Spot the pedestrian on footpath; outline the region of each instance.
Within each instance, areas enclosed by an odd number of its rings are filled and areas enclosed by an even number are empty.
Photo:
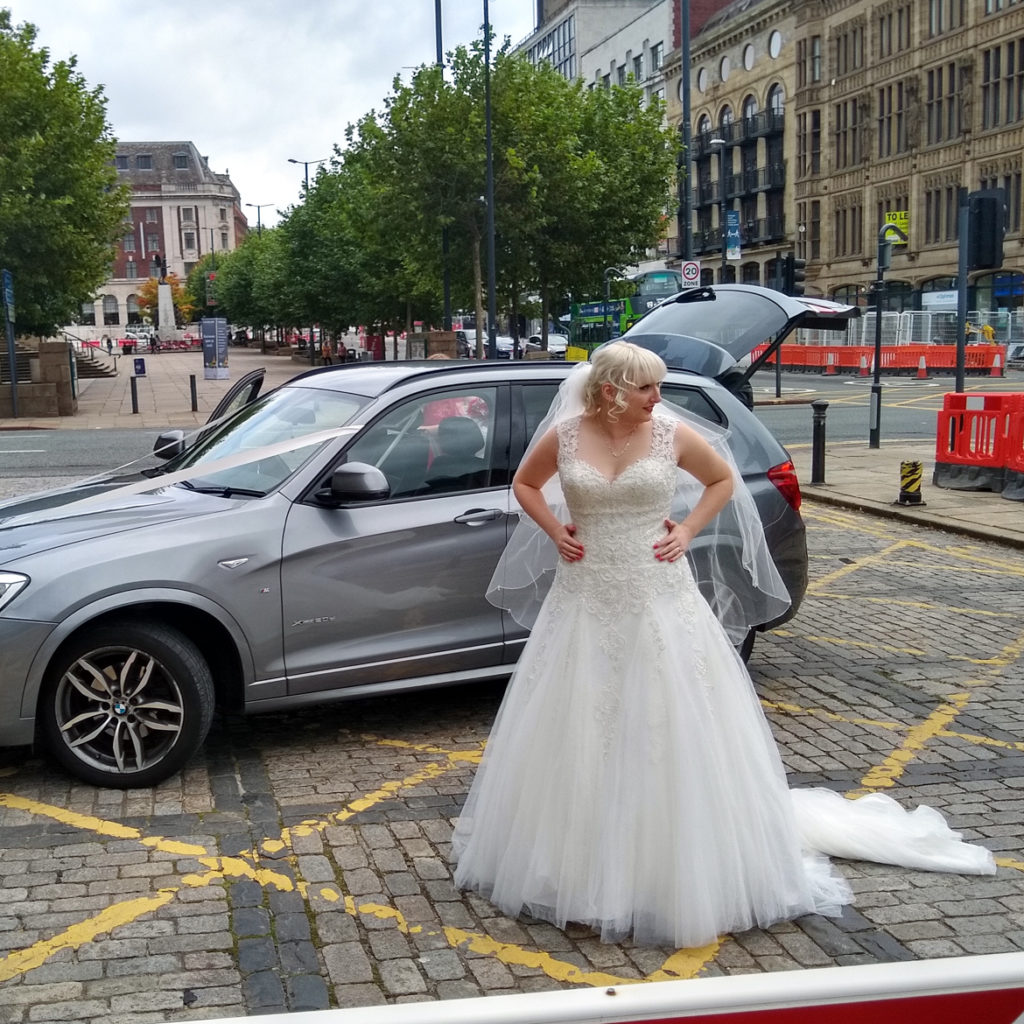
[[[456,886],[477,891],[511,917],[525,913],[563,927],[570,921],[588,924],[604,940],[681,948],[707,945],[726,932],[742,931],[813,913],[838,915],[854,896],[823,853],[928,869],[994,874],[991,851],[960,842],[937,811],[920,807],[911,815],[881,793],[852,801],[825,789],[789,790],[782,761],[752,683],[734,646],[754,624],[775,618],[790,600],[766,546],[758,513],[719,428],[659,401],[666,364],[646,349],[621,341],[606,345],[565,380],[514,477],[513,488],[524,514],[493,576],[487,597],[532,630],[505,695],[453,838]],[[703,596],[685,553],[699,533],[710,551],[701,576],[713,605]],[[549,570],[555,574],[547,597],[540,599]]]

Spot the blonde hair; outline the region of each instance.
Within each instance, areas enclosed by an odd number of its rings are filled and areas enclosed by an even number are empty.
[[[626,407],[624,396],[627,390],[663,381],[667,371],[665,362],[655,353],[626,341],[617,341],[603,346],[595,353],[591,362],[591,370],[583,392],[584,411],[589,415],[598,412],[602,406],[602,386],[607,383],[615,388],[615,394],[609,416],[614,421]]]

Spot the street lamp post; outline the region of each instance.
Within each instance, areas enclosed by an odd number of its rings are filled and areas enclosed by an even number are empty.
[[[720,282],[722,284],[726,283],[727,257],[727,242],[728,236],[726,206],[725,156],[726,146],[726,140],[717,137],[709,140],[709,145],[718,149],[719,159],[720,201],[720,227],[722,238],[722,248]]]
[[[489,0],[483,0],[485,75],[485,131],[488,274],[488,349],[487,358],[492,360],[497,358],[496,340],[496,260],[493,153],[491,105],[490,46]]]
[[[260,212],[262,208],[274,205],[269,203],[260,204],[246,203],[246,207],[254,207],[257,211],[257,227],[258,235],[261,236],[261,216]]]
[[[329,158],[323,158],[307,161],[300,160],[292,158],[288,158],[288,162],[296,165],[301,164],[304,166],[304,192],[308,194],[309,182],[309,173],[308,169],[311,164],[316,165],[326,162]]]
[[[308,197],[309,183],[309,168],[310,164],[318,165],[330,158],[322,158],[315,160],[306,161],[293,158],[288,158],[288,162],[294,164],[302,164],[304,167],[304,197]],[[312,324],[309,329],[308,348],[309,346],[309,361],[311,366],[315,364],[315,352],[313,336],[314,330]]]
[[[869,423],[869,448],[880,448],[880,416],[882,388],[880,379],[882,328],[882,304],[885,293],[884,271],[890,266],[892,243],[887,239],[890,233],[897,235],[903,241],[907,240],[906,234],[893,224],[885,224],[878,231],[877,276],[875,283],[875,325],[874,362],[871,389]]]
[[[622,275],[621,269],[616,267],[607,267],[604,272],[604,333],[606,342],[611,340],[610,327],[610,278],[614,276],[618,277]]]

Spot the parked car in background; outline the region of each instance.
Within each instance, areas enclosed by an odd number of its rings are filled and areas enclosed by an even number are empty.
[[[568,344],[568,335],[556,333],[549,333],[547,337],[547,352],[551,358],[561,359],[565,357]],[[535,352],[543,350],[542,339],[540,335],[531,335],[526,342],[526,352]]]
[[[509,676],[528,632],[486,600],[485,590],[517,516],[511,476],[571,365],[550,360],[366,362],[313,369],[261,397],[262,369],[238,381],[197,438],[169,430],[156,440],[160,456],[130,476],[102,478],[0,504],[0,745],[42,744],[68,772],[91,784],[125,788],[151,786],[180,770],[204,742],[215,708],[265,713],[314,703]],[[729,444],[760,511],[769,546],[793,602],[781,623],[796,613],[807,586],[807,556],[798,482],[787,453],[759,420],[715,379],[671,369],[662,387],[663,398],[729,430]],[[707,557],[707,541],[697,537],[689,553],[696,563]],[[749,655],[753,630],[742,648]]]

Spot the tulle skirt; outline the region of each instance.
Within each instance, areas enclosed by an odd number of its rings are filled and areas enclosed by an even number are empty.
[[[949,851],[972,851],[952,864],[958,870],[995,871],[989,852],[958,843],[938,813],[925,808],[927,821],[907,815],[891,800],[866,809],[872,828],[849,816],[854,803],[827,791],[799,791],[794,807],[779,753],[744,665],[692,582],[677,595],[600,615],[556,584],[539,617],[507,691],[453,839],[456,885],[479,892],[512,917],[526,913],[562,926],[571,921],[589,924],[608,942],[631,936],[638,944],[683,947],[703,946],[724,933],[764,926],[810,913],[837,914],[852,898],[850,889],[819,850],[845,856],[870,857],[880,844],[888,855],[870,858],[902,863],[908,827],[926,861],[937,839]],[[812,843],[802,842],[800,821],[819,832]]]

